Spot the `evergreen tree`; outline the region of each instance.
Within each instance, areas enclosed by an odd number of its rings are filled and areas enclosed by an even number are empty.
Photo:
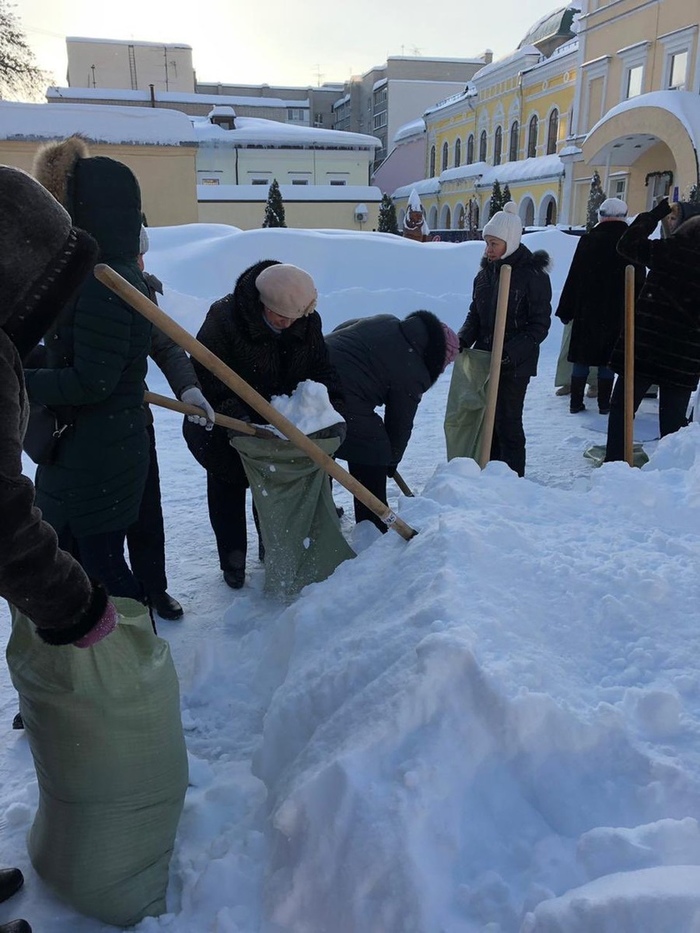
[[[503,194],[498,180],[496,180],[493,185],[492,194],[489,203],[489,220],[499,211],[502,210],[504,202]]]
[[[283,200],[281,194],[279,185],[276,179],[273,179],[269,189],[265,210],[264,220],[262,224],[263,228],[272,227],[286,227],[285,212]]]
[[[598,223],[598,210],[600,206],[605,199],[605,195],[602,186],[600,177],[596,169],[593,174],[590,189],[587,206],[587,216],[586,229],[588,233]]]
[[[700,185],[694,184],[690,186],[689,192],[687,197],[687,201],[694,204],[700,204]]]
[[[37,66],[33,55],[12,5],[5,0],[0,0],[0,99],[27,100],[38,99],[42,94],[45,86],[48,82],[48,76]]]
[[[388,194],[384,194],[380,205],[377,230],[380,232],[390,233],[398,235],[399,233],[395,205]]]
[[[503,204],[505,204],[512,200],[512,198],[508,183],[506,183],[503,189]]]

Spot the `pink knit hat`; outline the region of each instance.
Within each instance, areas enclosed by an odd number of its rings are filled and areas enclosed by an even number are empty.
[[[442,326],[445,336],[445,359],[443,369],[443,373],[449,364],[453,362],[459,353],[460,345],[458,336],[449,326],[442,322]]]

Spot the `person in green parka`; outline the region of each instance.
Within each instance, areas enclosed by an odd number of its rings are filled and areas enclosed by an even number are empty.
[[[102,581],[111,595],[143,600],[141,590],[124,557],[125,530],[137,519],[148,468],[149,450],[145,427],[144,388],[152,325],[93,276],[89,276],[74,300],[64,309],[54,327],[44,337],[45,365],[24,369],[29,399],[57,410],[66,424],[53,462],[36,468],[37,505],[58,534],[60,546],[74,555],[92,578]],[[145,295],[146,288],[137,263],[142,216],[140,191],[137,179],[126,165],[107,157],[91,157],[83,138],[77,136],[44,146],[37,154],[32,173],[70,213],[73,224],[89,233],[99,243],[100,258]]]

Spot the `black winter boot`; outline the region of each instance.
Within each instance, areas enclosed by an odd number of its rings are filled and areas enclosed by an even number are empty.
[[[23,919],[17,919],[5,924],[0,924],[0,933],[32,933],[32,929],[29,923]]]
[[[610,410],[610,401],[613,387],[614,379],[610,378],[598,378],[598,405],[599,413],[605,415],[609,414]]]
[[[22,873],[18,868],[10,868],[0,870],[0,903],[12,897],[22,886],[24,881]]]
[[[147,603],[157,615],[166,620],[176,620],[182,617],[184,613],[182,605],[175,599],[166,592],[160,592],[156,593],[149,593],[147,597]]]
[[[570,413],[575,414],[585,410],[584,398],[584,394],[586,386],[586,377],[580,377],[572,376],[571,381],[570,404]]]

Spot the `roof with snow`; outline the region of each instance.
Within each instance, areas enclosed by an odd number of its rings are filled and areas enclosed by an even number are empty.
[[[392,195],[392,199],[399,200],[403,198],[409,198],[414,189],[420,195],[434,194],[438,192],[440,187],[439,178],[434,177],[429,179],[425,179],[397,188]]]
[[[46,140],[61,139],[79,133],[90,142],[99,143],[174,146],[196,144],[196,137],[189,117],[180,111],[126,106],[70,104],[55,105],[46,103],[38,104],[0,101],[0,138],[7,140]]]
[[[425,120],[421,117],[400,126],[394,137],[392,142],[396,143],[403,142],[421,135],[425,134],[426,130]]]
[[[370,186],[328,185],[280,185],[280,192],[284,201],[297,202],[381,202],[383,193],[378,187]],[[197,201],[252,202],[266,202],[268,195],[268,186],[262,185],[197,185]]]
[[[557,178],[564,174],[564,165],[557,154],[553,154],[544,156],[509,162],[496,166],[489,166],[474,187],[491,187],[497,179],[501,184],[543,180]]]
[[[153,89],[155,102],[169,104],[199,104],[205,106],[224,105],[282,109],[290,107],[305,109],[309,107],[309,100],[287,100],[280,98],[249,96],[190,93],[179,91],[161,91]],[[47,88],[46,95],[48,100],[60,99],[94,101],[115,100],[142,102],[147,103],[151,101],[151,94],[149,90],[139,90],[104,88],[54,87]]]
[[[196,138],[200,145],[206,145],[236,148],[248,146],[258,146],[276,148],[373,149],[382,147],[381,141],[375,137],[363,134],[282,123],[261,118],[243,117],[238,116],[235,129],[227,130],[213,124],[206,118],[190,117]]]
[[[575,16],[579,11],[573,4],[567,4],[544,16],[533,25],[518,46],[520,48],[527,45],[534,45],[556,37],[567,38],[573,38],[575,34],[572,29]]]

